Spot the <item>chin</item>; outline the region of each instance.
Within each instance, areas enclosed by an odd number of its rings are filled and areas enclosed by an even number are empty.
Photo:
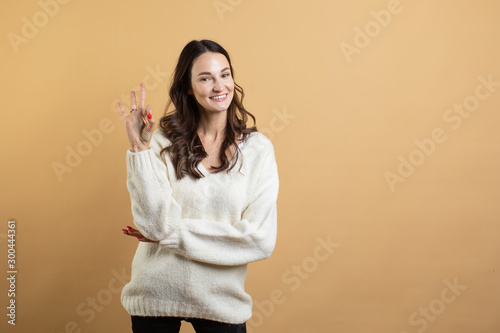
[[[227,110],[231,104],[230,102],[228,103],[224,103],[220,105],[214,105],[212,104],[210,109],[213,111],[218,112],[227,111]]]

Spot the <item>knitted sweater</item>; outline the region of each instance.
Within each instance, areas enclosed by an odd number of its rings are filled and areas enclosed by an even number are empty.
[[[131,281],[123,287],[121,303],[130,315],[143,316],[168,316],[200,318],[235,324],[246,322],[252,316],[252,298],[243,290],[248,263],[268,258],[274,250],[277,232],[277,201],[279,185],[278,172],[272,142],[261,133],[253,132],[239,146],[241,151],[237,164],[230,172],[209,173],[200,162],[198,167],[205,177],[197,180],[186,176],[180,180],[176,178],[174,166],[168,154],[160,158],[160,150],[171,143],[158,129],[153,135],[150,149],[135,153],[127,150],[127,185],[130,193],[134,223],[137,229],[148,239],[159,241],[158,243],[139,242],[132,264]]]

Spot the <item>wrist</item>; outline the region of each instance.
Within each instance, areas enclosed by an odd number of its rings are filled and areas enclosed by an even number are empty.
[[[132,146],[130,149],[131,151],[135,153],[140,152],[142,151],[147,150],[151,147],[147,146],[141,146],[143,145],[139,146],[139,145],[137,146]]]

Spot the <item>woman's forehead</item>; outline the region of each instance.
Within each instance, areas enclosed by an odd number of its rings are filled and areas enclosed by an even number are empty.
[[[205,52],[195,59],[193,63],[192,71],[192,75],[196,76],[200,73],[206,72],[213,73],[218,73],[228,68],[230,68],[229,63],[224,55],[220,53],[209,52]]]

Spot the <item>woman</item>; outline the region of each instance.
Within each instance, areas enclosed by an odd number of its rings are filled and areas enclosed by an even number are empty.
[[[242,107],[243,91],[233,80],[233,71],[229,56],[219,44],[208,40],[189,42],[181,52],[170,90],[170,100],[155,132],[151,105],[145,106],[145,87],[142,83],[138,105],[133,91],[131,95],[131,111],[127,113],[119,102],[118,106],[124,119],[131,148],[127,152],[127,184],[130,194],[135,228],[123,229],[124,233],[140,240],[132,265],[131,281],[123,288],[121,302],[131,316],[133,332],[179,332],[181,320],[190,322],[197,332],[246,332],[246,321],[251,317],[252,298],[243,290],[248,263],[268,258],[274,250],[277,230],[277,201],[279,185],[278,172],[272,143],[254,127],[247,128],[246,123],[249,116],[256,119]]]

